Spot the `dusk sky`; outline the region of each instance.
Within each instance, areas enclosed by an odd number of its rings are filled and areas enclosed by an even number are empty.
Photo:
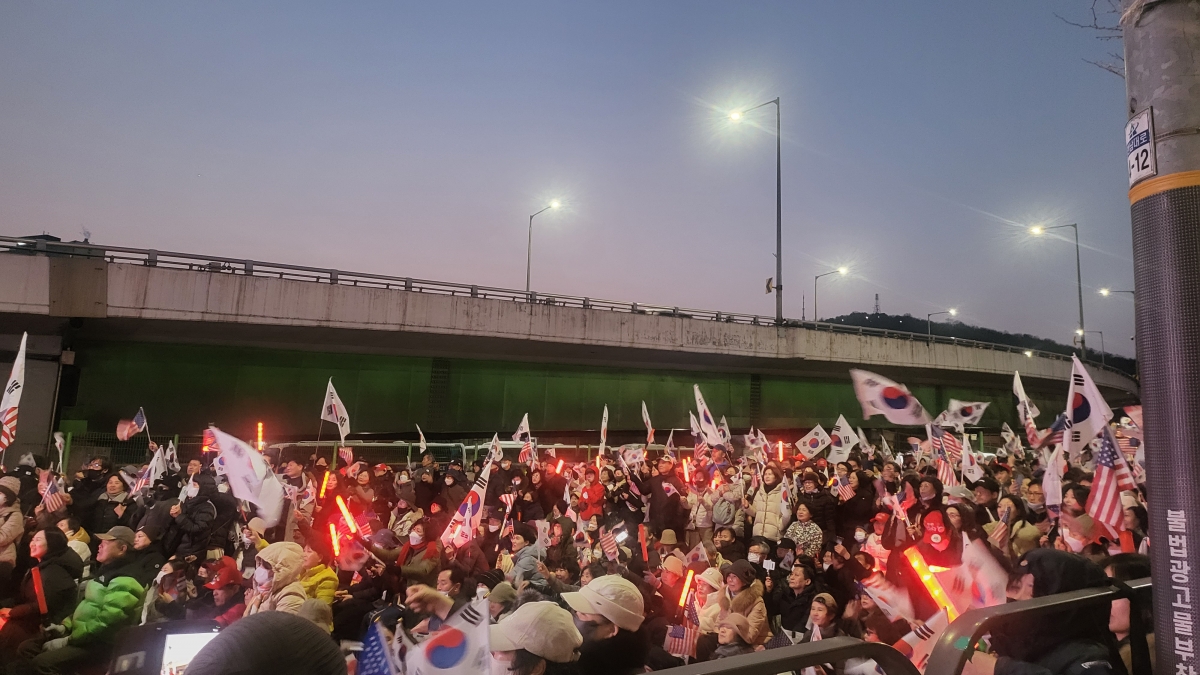
[[[821,279],[821,315],[871,310],[877,292],[883,312],[920,315],[953,307],[970,323],[1070,342],[1077,320],[1074,253],[1070,237],[1032,239],[1027,226],[1080,223],[1086,319],[1112,352],[1133,355],[1133,303],[1129,295],[1098,296],[1098,288],[1132,289],[1131,241],[1123,140],[1124,82],[1084,61],[1121,48],[1055,19],[1054,12],[1082,17],[1090,3],[1072,0],[792,2],[163,3],[14,1],[0,4],[0,219],[3,235],[49,233],[76,240],[86,228],[96,243],[192,252],[513,288],[524,287],[527,217],[555,198],[565,206],[535,219],[532,286],[542,292],[774,315],[763,282],[775,272],[775,108],[762,108],[733,126],[727,112],[778,97],[782,100],[785,315],[800,318],[802,293],[811,319],[813,275],[847,264],[851,275]]]

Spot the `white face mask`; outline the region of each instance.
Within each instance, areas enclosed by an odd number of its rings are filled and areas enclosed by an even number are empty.
[[[752,563],[759,563],[761,559],[761,555],[757,553],[752,552],[747,554],[747,560]]]
[[[400,475],[397,480],[397,482],[401,484],[405,484],[409,482],[409,477],[406,475]]]
[[[855,533],[854,538],[857,542],[861,543],[866,541],[867,535],[865,531],[861,530],[856,530]]]
[[[229,489],[229,488],[228,484],[223,483],[217,486],[217,488],[220,493],[227,493]]]
[[[491,532],[496,532],[500,529],[501,525],[488,525],[488,530]]]
[[[449,477],[445,479],[445,484],[448,486],[452,486],[454,483],[454,479]]]
[[[512,483],[514,486],[518,486],[523,482],[519,479],[513,479]]]
[[[414,531],[410,531],[409,538],[410,544],[415,545],[419,545],[422,541],[422,537],[420,533]]]
[[[494,658],[490,659],[489,675],[511,675],[512,672],[510,666],[512,661],[504,661]]]
[[[254,575],[254,581],[258,587],[263,587],[269,585],[273,577],[272,571],[265,567],[260,566],[256,568]]]
[[[243,534],[242,538],[244,545],[248,547],[253,545],[253,540],[248,536],[250,535]]]
[[[187,495],[189,498],[197,496],[198,492],[198,485],[193,483],[188,485],[187,491]]]

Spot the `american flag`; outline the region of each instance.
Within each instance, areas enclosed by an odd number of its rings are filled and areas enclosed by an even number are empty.
[[[1117,444],[1127,461],[1133,461],[1142,443],[1140,436],[1140,431],[1133,431],[1127,429],[1118,431],[1118,435],[1115,436]]]
[[[512,507],[515,501],[516,495],[515,493],[505,493],[500,495],[500,499],[506,506],[506,515],[511,512]]]
[[[503,539],[509,536],[513,533],[514,529],[513,523],[510,519],[506,517],[504,521],[503,525],[499,533],[499,538]],[[582,534],[581,532],[576,534]]]
[[[383,632],[382,623],[378,620],[374,620],[363,643],[363,650],[358,654],[356,673],[360,675],[397,675],[397,667],[392,661],[390,653],[390,646]]]
[[[16,429],[18,418],[18,408],[15,406],[4,410],[0,419],[0,451],[5,450],[15,438]]]
[[[1052,424],[1049,429],[1042,431],[1037,430],[1031,419],[1027,418],[1025,426],[1028,440],[1034,449],[1038,449],[1044,446],[1052,447],[1063,442],[1064,434],[1066,427],[1066,413],[1059,415]]]
[[[847,501],[854,497],[855,493],[854,489],[850,486],[848,478],[837,477],[837,494],[842,501]]]
[[[960,484],[951,463],[944,459],[940,458],[936,460],[937,468],[937,478],[942,482],[944,487],[955,487]]]
[[[338,452],[340,458],[345,462],[346,466],[350,466],[354,464],[354,457],[352,449],[348,447],[339,447]]]
[[[533,447],[532,442],[528,439],[526,439],[518,456],[518,462],[527,464],[533,461]]]
[[[696,644],[700,633],[698,624],[699,620],[695,604],[694,592],[690,592],[686,603],[682,625],[671,625],[664,643],[664,649],[674,656],[695,658],[696,654]]]
[[[373,529],[370,525],[370,518],[365,514],[358,514],[354,519],[359,532],[365,537],[370,537],[373,533]],[[339,535],[350,538],[351,534],[350,529],[343,516],[337,519],[336,525]]]
[[[1105,427],[1101,433],[1095,456],[1095,469],[1093,483],[1087,502],[1086,511],[1095,521],[1103,523],[1115,532],[1123,531],[1123,507],[1121,501],[1121,492],[1136,490],[1136,485],[1127,463],[1118,451],[1117,445],[1110,429]]]
[[[931,449],[935,457],[939,457],[939,451],[944,452],[944,457],[956,465],[961,463],[963,446],[961,442],[952,431],[948,431],[937,425],[929,425],[929,437],[931,444]]]
[[[66,504],[62,491],[51,473],[47,471],[42,478],[42,486],[40,491],[42,495],[42,503],[47,513],[52,513],[64,509]]]
[[[602,528],[599,537],[602,550],[604,551],[605,555],[609,560],[616,561],[619,556],[619,547],[612,532],[606,528]]]

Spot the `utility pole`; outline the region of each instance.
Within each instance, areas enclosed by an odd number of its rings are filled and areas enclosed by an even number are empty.
[[[1194,643],[1193,624],[1200,619],[1200,572],[1194,564],[1200,549],[1200,428],[1194,422],[1200,418],[1200,246],[1200,61],[1195,48],[1200,41],[1200,4],[1178,0],[1124,0],[1122,21],[1127,92],[1125,113],[1131,122],[1126,133],[1136,289],[1136,339],[1144,419],[1151,530],[1156,533],[1151,552],[1154,587],[1154,619],[1157,673],[1188,673],[1197,671],[1200,643]],[[1146,111],[1149,126],[1140,124]]]

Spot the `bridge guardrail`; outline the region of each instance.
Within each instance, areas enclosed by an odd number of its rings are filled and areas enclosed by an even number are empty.
[[[226,257],[74,242],[57,242],[0,235],[0,251],[30,254],[59,255],[101,258],[109,262],[252,276],[478,298],[638,314],[651,314],[731,323],[766,326],[775,325],[775,317],[667,306],[557,294],[549,294],[458,283]],[[991,350],[1070,362],[1071,355],[995,343],[902,331],[845,325],[827,322],[784,319],[783,326],[835,333],[890,338]],[[1102,364],[1088,363],[1091,367],[1129,377],[1128,373]]]
[[[1146,640],[1147,627],[1143,624],[1141,611],[1151,588],[1151,578],[1145,578],[1123,584],[1119,583],[1106,588],[1091,588],[985,608],[969,610],[956,619],[941,636],[934,648],[926,665],[925,675],[960,675],[976,644],[998,620],[1016,615],[1024,617],[1056,613],[1066,609],[1096,605],[1122,598],[1130,600],[1130,641],[1133,669],[1130,675],[1151,675],[1149,652]]]

